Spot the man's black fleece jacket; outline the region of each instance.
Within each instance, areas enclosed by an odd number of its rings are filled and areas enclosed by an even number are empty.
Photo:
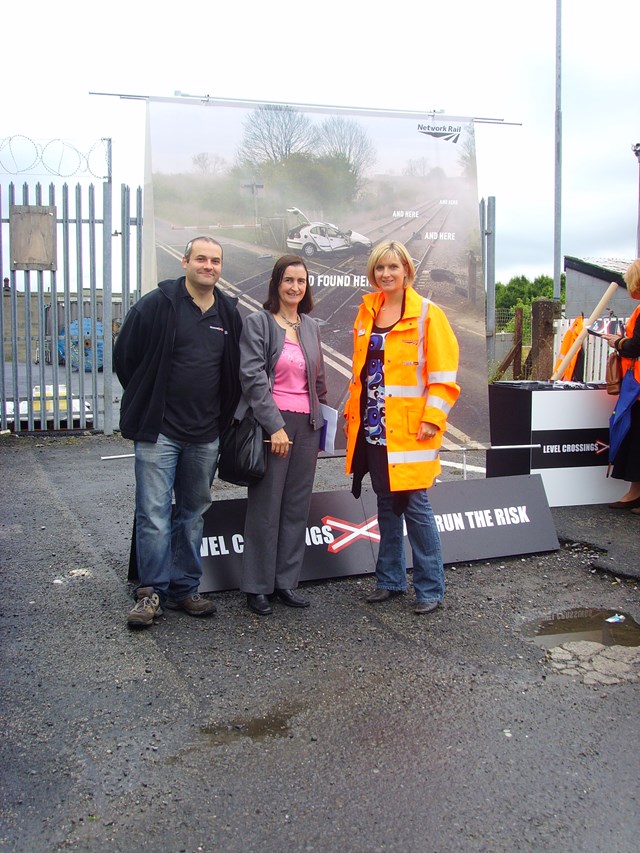
[[[177,315],[176,303],[182,297],[184,277],[160,282],[157,289],[143,296],[128,312],[114,345],[114,368],[124,389],[120,413],[120,429],[123,437],[139,441],[156,442],[163,422],[166,388],[171,366]],[[237,299],[222,292],[216,287],[214,291],[217,308],[225,334],[220,391],[221,400],[220,433],[231,420],[240,396],[239,369],[239,340],[243,322],[237,309]]]

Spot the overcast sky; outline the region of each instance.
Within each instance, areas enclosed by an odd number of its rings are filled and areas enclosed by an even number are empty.
[[[71,0],[32,0],[27,4],[3,5],[2,125],[0,145],[10,136],[23,135],[39,140],[58,138],[81,141],[112,137],[114,181],[135,186],[143,182],[145,109],[142,102],[92,95],[88,92],[172,96],[176,92],[225,98],[417,111],[445,110],[445,114],[503,119],[505,124],[476,126],[479,196],[497,198],[496,277],[505,283],[512,275],[553,275],[554,153],[556,70],[556,0],[514,0],[396,1],[379,12],[373,3],[326,0],[321,4],[288,2],[212,4],[195,0],[183,5],[133,0],[93,4]],[[635,256],[638,219],[639,166],[630,146],[640,142],[640,2],[636,0],[562,0],[562,255],[632,260]],[[29,178],[8,176],[5,146],[0,149],[0,183]]]

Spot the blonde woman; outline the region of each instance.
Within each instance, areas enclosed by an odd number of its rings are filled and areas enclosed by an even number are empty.
[[[346,471],[354,475],[352,492],[359,497],[362,478],[368,470],[377,497],[380,544],[376,567],[376,590],[365,600],[374,605],[406,591],[407,581],[404,551],[403,516],[413,555],[413,585],[416,597],[415,613],[430,614],[442,604],[445,587],[440,541],[427,491],[440,471],[439,450],[450,410],[461,392],[456,382],[458,362],[458,343],[443,310],[414,290],[415,266],[404,244],[393,241],[378,244],[369,257],[367,275],[374,292],[364,295],[354,326],[353,372],[344,413],[347,442]]]

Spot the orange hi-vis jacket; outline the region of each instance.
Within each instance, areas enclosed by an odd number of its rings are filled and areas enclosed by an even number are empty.
[[[564,358],[582,330],[584,326],[584,322],[582,317],[577,317],[572,323],[565,333],[563,337],[554,369],[554,373],[559,367]],[[566,381],[571,381],[574,377],[574,373],[578,357],[580,350],[577,350],[573,357],[565,369],[563,374],[559,379]]]
[[[622,368],[623,376],[630,368],[632,371],[637,382],[640,382],[640,358],[634,358],[634,359],[626,357],[620,353],[622,357]],[[636,324],[640,316],[640,305],[634,311],[627,322],[625,332],[625,340],[633,337]]]
[[[449,413],[460,393],[460,387],[456,384],[459,350],[457,340],[443,310],[410,287],[406,289],[403,316],[386,336],[384,354],[384,368],[386,432],[390,487],[392,492],[429,488],[441,470],[439,452]],[[353,372],[344,413],[348,426],[346,465],[347,474],[353,473],[354,454],[358,440],[363,441],[361,418],[362,372],[367,356],[371,330],[384,298],[381,292],[365,294],[354,325]],[[433,423],[438,429],[433,439],[422,441],[416,439],[421,421]]]

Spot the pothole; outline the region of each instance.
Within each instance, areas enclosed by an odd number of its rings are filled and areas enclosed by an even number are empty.
[[[552,668],[559,674],[579,680],[585,684],[597,686],[610,685],[640,680],[640,626],[627,612],[589,608],[561,612],[546,619],[529,623],[522,628],[523,635],[546,650],[546,658]]]
[[[640,625],[628,614],[620,611],[591,608],[584,608],[565,611],[551,616],[543,620],[527,623],[521,631],[524,635],[543,648],[550,649],[568,642],[583,641],[595,642],[605,646],[640,646]]]

